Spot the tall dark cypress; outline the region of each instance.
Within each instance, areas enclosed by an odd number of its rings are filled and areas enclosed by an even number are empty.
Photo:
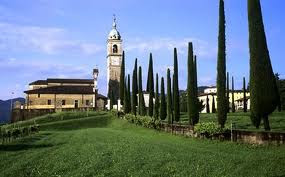
[[[113,90],[111,90],[110,97],[110,110],[114,109],[113,108],[114,103],[115,105],[115,100]]]
[[[207,94],[206,101],[206,113],[210,113],[209,100],[209,99]]]
[[[226,54],[225,33],[225,19],[224,4],[224,0],[220,0],[219,9],[219,26],[218,45],[218,49],[217,70],[217,113],[218,121],[219,125],[223,128],[225,124],[227,117],[227,109],[226,88]]]
[[[216,113],[216,108],[215,99],[214,95],[212,95],[212,113]]]
[[[190,125],[194,125],[195,123],[196,109],[197,101],[195,95],[195,82],[194,71],[193,54],[193,46],[191,42],[188,45],[188,64],[187,89],[187,107],[189,122]]]
[[[234,92],[235,92],[234,89],[234,78],[232,75],[232,110],[233,114],[236,110],[235,109],[235,105]]]
[[[229,72],[227,72],[227,78],[226,82],[227,88],[226,87],[227,96],[226,94],[227,100],[227,113],[229,113],[229,107],[230,109],[229,104],[229,96],[230,92],[229,85]]]
[[[124,101],[123,99],[124,105],[123,104],[124,109],[124,113],[127,114],[129,112],[127,103],[128,99],[127,101],[128,97],[127,83],[127,79],[125,79],[124,84],[125,82],[124,93]]]
[[[194,72],[193,70],[194,74],[194,87],[195,95],[196,103],[195,107],[196,105],[195,110],[195,118],[193,122],[195,124],[197,124],[199,121],[199,107],[200,107],[199,105],[201,104],[199,99],[198,98],[198,91],[197,76],[197,58],[195,54],[193,64],[194,69],[193,67]]]
[[[122,106],[124,103],[123,104],[124,97],[124,93],[125,81],[124,83],[125,79],[125,53],[123,50],[122,59],[121,67],[120,70],[121,68],[120,73],[120,90],[119,95],[121,102]]]
[[[154,117],[155,119],[159,119],[159,104],[160,106],[159,97],[159,88],[158,88],[159,86],[158,81],[159,83],[158,72],[156,75],[156,87],[155,98],[154,113]]]
[[[250,80],[251,114],[251,118],[253,125],[259,128],[261,120],[263,120],[265,130],[270,130],[270,128],[268,116],[275,110],[278,103],[278,98],[276,82],[271,64],[269,53],[267,45],[263,22],[261,7],[259,0],[248,0],[248,14],[249,36],[250,62]]]
[[[171,87],[171,83],[170,70],[168,67],[167,72],[167,119],[169,124],[172,123],[173,123],[173,119],[172,106],[172,98]]]
[[[245,77],[243,77],[243,111],[246,112],[247,112],[247,103],[246,92],[246,88]]]
[[[180,118],[180,103],[179,88],[179,84],[178,77],[179,79],[178,72],[178,67],[177,54],[177,50],[178,49],[174,48],[174,68],[173,85],[173,102],[174,114],[174,118],[176,122],[179,122]]]
[[[130,74],[128,74],[127,85],[127,97],[128,95],[127,100],[127,104],[126,102],[128,109],[128,113],[130,113],[132,108],[131,107],[131,99],[130,84]]]
[[[164,79],[162,76],[161,81],[161,85],[160,100],[160,118],[161,120],[165,120],[166,118],[167,113],[166,108],[165,92],[164,85]]]
[[[150,53],[149,62],[148,74],[147,87],[147,91],[149,94],[149,105],[148,114],[151,118],[153,115],[153,105],[154,91],[154,87],[153,70],[153,66],[152,53]]]
[[[139,68],[139,115],[144,116],[145,116],[145,103],[143,91],[142,84],[142,69],[140,65]]]
[[[135,116],[137,112],[137,110],[136,106],[138,106],[137,96],[138,92],[138,87],[137,76],[138,78],[137,69],[137,59],[135,59],[135,63],[133,71],[132,82],[132,111]]]

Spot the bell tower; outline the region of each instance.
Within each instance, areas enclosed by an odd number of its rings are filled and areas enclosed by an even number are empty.
[[[109,99],[112,91],[113,92],[113,96],[116,100],[117,99],[119,95],[119,87],[120,75],[120,71],[122,59],[122,40],[120,34],[117,29],[116,18],[114,14],[112,28],[108,36],[107,43],[107,87],[108,95]]]

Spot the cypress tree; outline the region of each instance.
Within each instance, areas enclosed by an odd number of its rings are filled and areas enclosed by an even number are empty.
[[[212,113],[216,113],[215,99],[214,95],[212,95]]]
[[[173,123],[172,106],[172,100],[171,85],[171,79],[170,74],[170,70],[168,67],[167,72],[167,119],[169,124],[172,123]]]
[[[128,97],[127,83],[127,79],[125,79],[124,83],[125,81],[124,94],[124,98],[123,102],[124,100],[124,106],[123,104],[124,109],[124,113],[127,114],[129,110],[128,109],[127,101]]]
[[[149,94],[149,105],[148,114],[151,118],[153,115],[153,104],[154,92],[154,88],[153,71],[153,66],[152,53],[150,53],[149,63],[148,74],[147,87],[147,91]]]
[[[174,118],[176,122],[179,122],[180,118],[180,100],[179,91],[178,70],[177,52],[177,51],[176,47],[175,49],[174,47],[174,66],[173,83],[173,100],[174,114]]]
[[[210,113],[209,103],[209,99],[207,94],[206,101],[206,113]]]
[[[194,58],[193,65],[194,69],[193,67],[194,72],[193,70],[194,74],[194,85],[195,97],[196,103],[195,107],[196,105],[195,110],[195,118],[193,122],[194,122],[194,125],[198,123],[199,121],[199,115],[200,109],[198,109],[202,106],[199,106],[204,104],[200,103],[199,99],[198,98],[198,92],[197,77],[197,60],[196,60],[197,58],[195,54]]]
[[[124,93],[125,81],[124,83],[125,79],[125,54],[123,50],[122,59],[121,67],[120,70],[121,68],[120,73],[120,86],[119,95],[121,102],[122,106],[124,103],[123,104],[124,97]]]
[[[271,64],[270,58],[268,50],[264,28],[262,15],[260,1],[258,0],[248,0],[248,14],[249,36],[250,60],[250,80],[251,112],[251,118],[253,125],[259,128],[260,123],[263,118],[263,121],[265,130],[270,130],[270,128],[268,116],[275,110],[278,103],[278,98],[276,82]]]
[[[158,76],[158,72],[156,75],[156,87],[155,98],[154,115],[155,119],[159,119],[159,87],[158,89],[159,86],[158,81],[159,83],[158,78],[159,80]]]
[[[140,65],[139,70],[139,115],[143,116],[147,115],[145,113],[145,104],[143,91],[142,84],[142,69]]]
[[[113,108],[114,102],[115,100],[113,90],[111,90],[110,97],[110,110],[114,109]]]
[[[137,110],[136,106],[138,106],[137,96],[138,92],[138,87],[137,76],[138,78],[137,69],[137,59],[135,59],[135,63],[133,71],[132,82],[132,111],[135,116],[137,112]]]
[[[127,85],[127,89],[128,93],[127,91],[128,98],[127,101],[128,113],[130,113],[132,108],[131,107],[131,99],[130,84],[130,74],[128,74],[128,78],[127,83],[128,83]]]
[[[246,112],[247,112],[247,105],[246,92],[246,88],[245,77],[243,77],[243,111]]]
[[[234,114],[235,110],[235,104],[234,101],[235,103],[234,96],[234,78],[232,75],[232,111]]]
[[[228,102],[226,98],[226,54],[225,33],[225,19],[224,4],[224,0],[220,0],[219,9],[219,26],[218,45],[218,49],[217,70],[217,112],[218,122],[222,128],[224,127],[227,117],[227,111],[228,107],[227,104]]]
[[[189,43],[188,44],[188,67],[187,92],[187,106],[189,122],[190,125],[194,125],[196,113],[197,108],[196,110],[197,101],[195,95],[195,80],[194,71],[193,54],[193,46],[191,42]]]
[[[161,81],[161,85],[160,100],[160,118],[161,120],[165,120],[167,114],[166,109],[166,105],[165,94],[164,83],[164,79],[162,76]]]
[[[276,73],[275,75],[277,87],[278,93],[278,111],[281,112],[282,110],[282,95],[281,88],[281,84],[279,76],[279,73]]]
[[[227,72],[227,78],[226,82],[227,86],[226,90],[227,92],[227,113],[229,113],[229,93],[230,95],[229,91],[230,93],[229,84],[229,72]]]

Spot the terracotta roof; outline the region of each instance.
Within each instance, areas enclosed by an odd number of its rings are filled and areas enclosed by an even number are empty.
[[[49,78],[46,80],[38,80],[30,83],[29,85],[47,85],[49,83],[69,83],[84,84],[93,84],[94,82],[94,80],[92,79],[67,79],[53,78]]]
[[[48,87],[42,88],[31,90],[24,91],[24,93],[29,94],[94,94],[93,89],[93,87],[87,86],[54,86],[52,87]]]
[[[38,80],[36,81],[32,82],[28,85],[47,85],[47,81],[45,80]]]

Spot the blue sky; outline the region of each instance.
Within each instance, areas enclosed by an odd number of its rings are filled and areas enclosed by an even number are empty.
[[[102,1],[86,0],[79,1],[71,0],[0,0],[0,99],[11,99],[11,92],[15,93],[12,97],[24,96],[23,91],[27,89],[27,84],[35,80],[58,77],[63,78],[92,78],[92,70],[96,65],[99,69],[99,92],[106,94],[107,77],[106,60],[106,40],[112,24],[112,15],[116,14],[118,25],[123,41],[123,46],[126,52],[126,72],[131,73],[136,56],[143,68],[144,82],[146,77],[149,53],[153,52],[154,66],[154,71],[165,77],[167,68],[173,65],[173,48],[178,47],[179,79],[180,89],[185,89],[187,84],[187,66],[187,42],[193,42],[194,50],[198,60],[198,85],[215,85],[216,71],[218,20],[218,0],[181,0],[177,1],[169,0],[146,0],[142,1],[124,0],[106,0]],[[236,78],[236,88],[240,88],[243,75],[248,81],[249,65],[247,13],[246,0],[225,0],[227,52],[227,71]],[[284,11],[285,2],[281,0],[262,0],[263,17],[266,30],[267,40],[274,72],[280,73],[282,78],[285,78],[284,44],[285,38],[281,32],[285,30]]]

